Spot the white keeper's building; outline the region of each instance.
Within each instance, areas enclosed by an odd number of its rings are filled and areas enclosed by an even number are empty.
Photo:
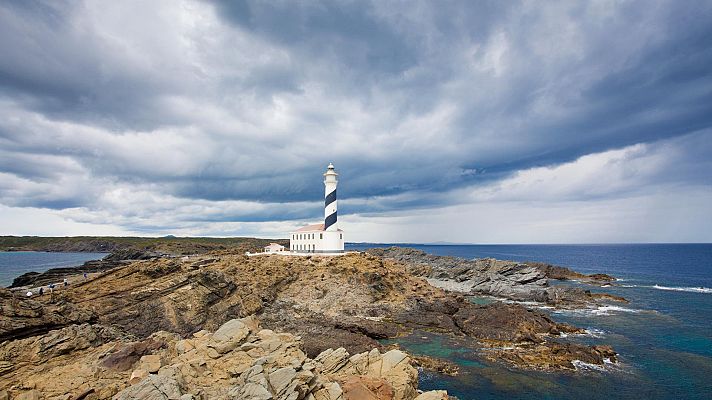
[[[300,253],[340,253],[344,252],[344,242],[343,231],[338,228],[337,217],[337,205],[336,190],[338,182],[336,173],[333,164],[330,163],[324,176],[325,194],[324,223],[308,225],[290,233],[290,251]]]

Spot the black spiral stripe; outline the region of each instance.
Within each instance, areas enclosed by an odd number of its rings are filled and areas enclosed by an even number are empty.
[[[325,198],[325,207],[332,203],[332,202],[336,201],[336,189],[330,193]]]
[[[335,212],[331,214],[327,217],[325,219],[325,225],[324,230],[327,230],[329,227],[337,222],[337,213],[335,210]]]

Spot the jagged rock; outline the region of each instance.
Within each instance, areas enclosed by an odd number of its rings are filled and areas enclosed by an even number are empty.
[[[141,381],[150,374],[149,373],[149,372],[144,369],[138,369],[134,370],[131,375],[129,381],[129,383],[133,385]]]
[[[41,394],[39,391],[35,390],[29,390],[31,391],[21,393],[21,394],[15,397],[15,400],[40,400],[41,398]]]
[[[384,378],[375,378],[363,376],[352,376],[339,383],[344,393],[343,394],[344,400],[390,400],[394,398],[394,393],[393,388]]]
[[[175,346],[175,350],[180,354],[186,353],[194,348],[193,344],[188,340],[181,340],[177,342]]]
[[[557,305],[576,305],[594,303],[598,297],[592,296],[590,292],[578,288],[564,287],[551,288],[548,284],[548,279],[577,279],[590,283],[606,283],[616,279],[604,274],[583,275],[566,268],[540,263],[525,263],[497,260],[489,258],[470,260],[455,257],[431,255],[419,250],[408,248],[391,247],[386,249],[368,249],[367,253],[397,260],[406,263],[410,273],[428,278],[428,282],[445,290],[470,294],[482,294],[522,301],[537,301]]]
[[[269,382],[271,386],[275,393],[279,394],[287,388],[287,387],[296,376],[296,372],[293,368],[289,367],[286,367],[275,370],[269,374]]]
[[[152,354],[153,355],[145,355],[140,358],[141,363],[141,367],[149,373],[154,373],[158,372],[162,365],[162,361],[160,356]]]
[[[573,343],[561,343],[549,341],[541,343],[507,348],[492,349],[485,353],[490,359],[504,361],[521,368],[528,369],[567,370],[575,370],[577,363],[581,362],[591,364],[602,365],[605,359],[616,361],[616,354],[610,346],[595,346],[591,347]]]
[[[431,391],[425,392],[419,395],[414,399],[416,400],[448,400],[449,398],[447,391],[441,390],[434,390],[436,391]]]
[[[389,371],[405,360],[407,356],[403,351],[393,349],[387,352],[381,358],[382,362],[381,367],[381,374],[387,373]]]
[[[388,384],[393,391],[393,398],[398,400],[411,399],[417,394],[417,370],[411,366],[409,357],[403,352],[399,350],[391,350],[382,355],[377,349],[349,357],[348,353],[343,349],[330,350],[321,353],[314,361],[318,364],[317,369],[330,378],[344,382],[351,376],[362,376],[370,379],[374,382],[381,379]],[[352,382],[357,393],[369,388],[368,385],[362,385],[365,381],[360,384]]]
[[[468,305],[462,308],[452,317],[463,332],[478,339],[514,342],[543,342],[543,335],[559,335],[562,330],[568,332],[573,330],[579,331],[565,324],[558,324],[545,314],[528,309],[520,305],[514,304],[495,303],[483,306]]]
[[[117,347],[116,351],[111,354],[102,361],[102,366],[120,371],[125,371],[129,369],[143,356],[166,346],[165,342],[152,339],[148,339],[138,342],[134,342],[126,344],[122,344]]]
[[[180,400],[182,394],[181,389],[178,383],[175,379],[166,376],[156,375],[149,375],[137,384],[125,389],[113,396],[113,400]]]
[[[18,365],[26,364],[41,365],[51,360],[67,354],[96,347],[112,340],[127,338],[126,336],[113,329],[98,325],[81,324],[69,326],[64,328],[50,331],[43,335],[23,339],[7,341],[0,343],[0,371],[3,375],[15,370]]]
[[[316,361],[322,364],[321,372],[328,374],[333,373],[337,371],[341,368],[347,363],[349,359],[349,355],[347,351],[343,348],[339,348],[335,350],[331,349],[326,350],[314,359]]]
[[[234,398],[239,399],[250,399],[265,400],[269,400],[273,398],[272,394],[263,386],[257,383],[251,382],[247,382],[244,386],[241,391],[236,394]]]
[[[74,304],[63,301],[51,304],[44,304],[32,298],[28,298],[19,293],[0,288],[0,342],[11,339],[19,339],[42,334],[55,329],[74,324],[88,322],[95,318],[95,314],[90,310],[80,309]]]
[[[254,318],[227,321],[216,333],[204,332],[191,339],[183,339],[167,332],[158,332],[141,342],[123,342],[123,338],[96,346],[92,343],[93,337],[102,338],[101,327],[81,326],[61,330],[31,340],[38,349],[57,349],[61,333],[82,332],[95,332],[78,345],[67,346],[38,370],[26,365],[28,375],[34,377],[26,383],[53,398],[70,392],[73,396],[122,399],[182,399],[186,393],[196,393],[197,398],[221,398],[279,400],[338,400],[362,398],[412,400],[417,394],[417,371],[411,366],[409,356],[400,350],[392,350],[383,354],[377,349],[351,356],[344,348],[326,350],[315,360],[308,359],[299,347],[299,338],[292,335],[259,328]],[[210,355],[217,338],[226,341],[238,339],[254,346],[247,352],[240,346],[211,359]],[[253,350],[260,350],[262,356],[253,358],[248,353]],[[26,350],[31,347],[21,340],[9,347],[23,345]],[[247,335],[243,338],[243,327],[252,326]],[[175,351],[180,342],[183,346],[183,352]],[[57,379],[62,385],[53,384],[51,379]],[[66,365],[71,359],[77,365]],[[57,359],[72,356],[63,362]]]

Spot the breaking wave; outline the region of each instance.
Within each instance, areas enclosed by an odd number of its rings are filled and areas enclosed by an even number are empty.
[[[701,293],[712,294],[712,288],[700,287],[676,287],[662,286],[657,284],[652,286],[640,285],[620,285],[620,287],[629,288],[647,288],[660,290],[671,291],[675,291],[697,293]]]
[[[576,315],[585,315],[606,316],[618,314],[623,313],[633,313],[652,312],[656,312],[653,310],[649,310],[635,309],[611,305],[602,305],[604,306],[593,307],[578,309],[571,309],[555,310],[551,312],[559,314]]]
[[[712,294],[712,288],[698,287],[671,287],[656,285],[650,287],[658,290],[675,291],[689,292],[698,293],[703,293]]]

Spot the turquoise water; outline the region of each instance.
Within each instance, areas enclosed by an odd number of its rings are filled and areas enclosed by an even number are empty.
[[[85,253],[87,252],[75,253],[41,252],[0,252],[0,286],[5,287],[11,285],[14,278],[27,272],[43,272],[52,268],[79,266],[88,261],[101,259],[109,253]]]
[[[429,333],[417,332],[410,337],[398,340],[402,347],[412,352],[450,359],[461,366],[461,372],[456,378],[432,373],[421,373],[421,386],[425,389],[445,388],[452,394],[464,399],[712,399],[712,282],[712,244],[675,244],[637,245],[503,245],[439,246],[409,245],[433,254],[457,256],[467,258],[491,257],[521,261],[538,261],[567,266],[584,273],[607,273],[622,279],[615,287],[592,289],[626,297],[631,304],[581,311],[552,313],[553,319],[586,328],[592,334],[568,338],[586,344],[611,344],[620,354],[620,363],[602,370],[585,370],[575,373],[549,373],[518,371],[482,359],[463,342]],[[349,245],[350,250],[385,246],[379,245]],[[487,302],[487,298],[471,298],[472,302]]]

